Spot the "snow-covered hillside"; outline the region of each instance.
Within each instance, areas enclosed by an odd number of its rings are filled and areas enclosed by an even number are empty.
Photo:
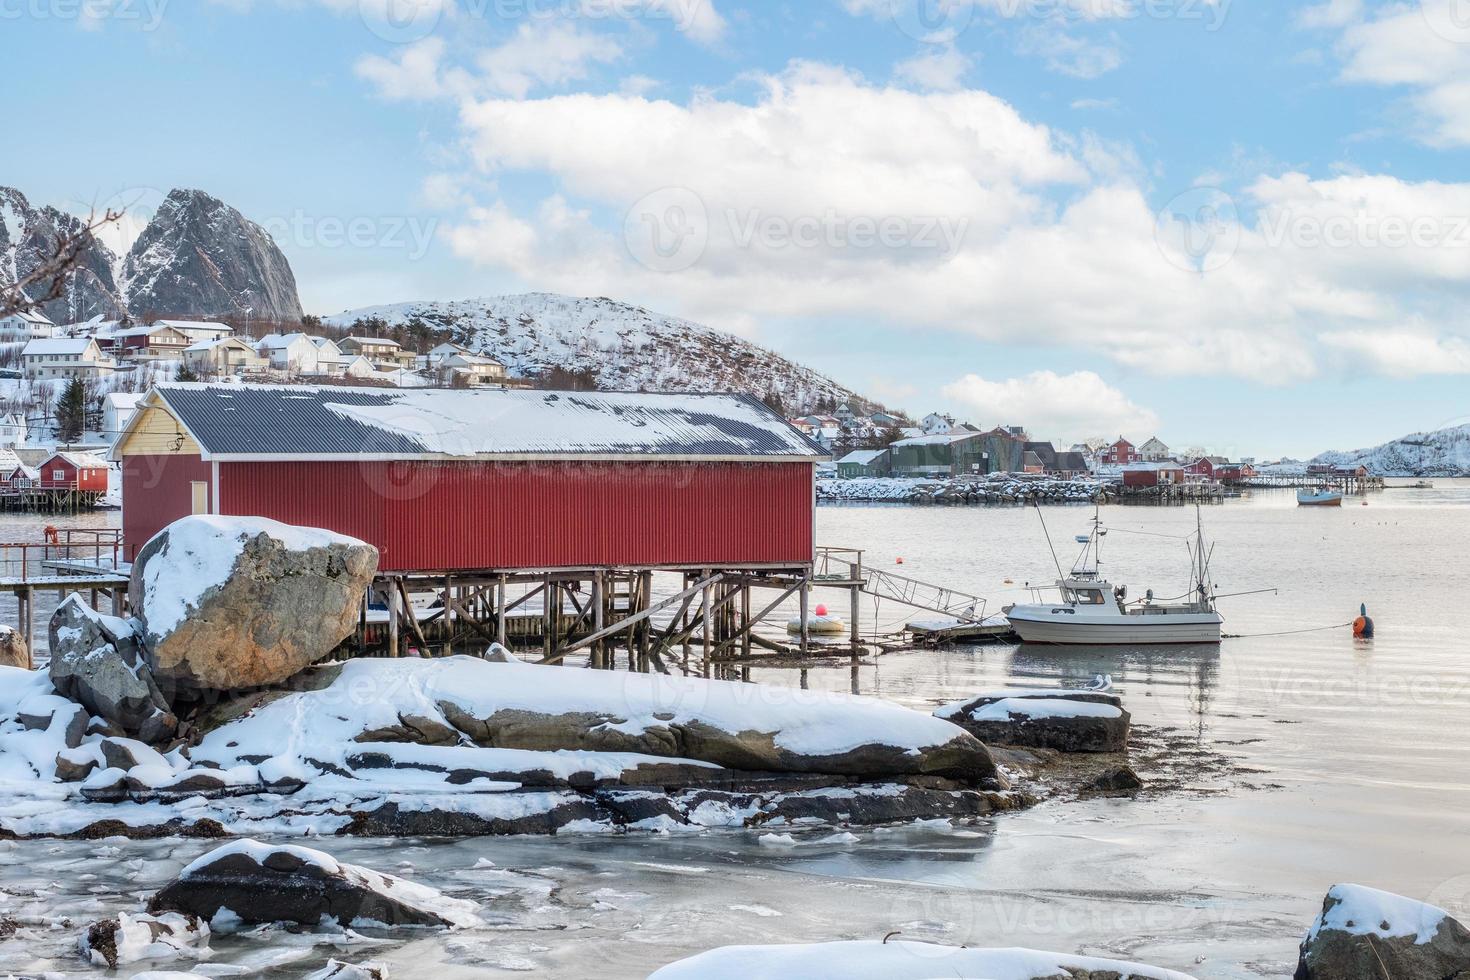
[[[593,374],[603,390],[738,391],[763,397],[776,392],[787,412],[810,411],[825,403],[841,404],[855,397],[853,392],[826,377],[741,338],[692,322],[603,298],[580,298],[554,294],[535,293],[464,300],[397,304],[353,310],[328,318],[329,324],[348,329],[356,320],[379,318],[392,327],[418,319],[432,327],[451,330],[458,343],[502,361],[514,374],[535,375],[555,367]]]
[[[1415,433],[1373,448],[1346,452],[1330,452],[1319,455],[1312,462],[1342,466],[1363,464],[1375,475],[1399,477],[1439,476],[1443,477],[1470,476],[1470,423],[1426,433]]]

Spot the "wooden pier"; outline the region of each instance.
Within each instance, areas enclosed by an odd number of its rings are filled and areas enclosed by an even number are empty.
[[[1120,504],[1170,505],[1211,504],[1223,503],[1227,495],[1226,486],[1220,483],[1203,483],[1160,484],[1153,486],[1126,487],[1121,485],[1109,487],[1107,491],[1108,502]]]
[[[54,593],[58,602],[70,593],[76,592],[86,598],[91,608],[122,616],[126,610],[129,567],[122,559],[121,531],[108,529],[65,529],[49,534],[43,542],[0,543],[0,593],[11,593],[17,604],[17,629],[23,636],[30,651],[36,650],[37,602],[42,595]]]
[[[1243,489],[1312,488],[1327,486],[1346,494],[1359,494],[1386,488],[1384,477],[1357,473],[1334,472],[1330,473],[1312,473],[1285,475],[1279,474],[1259,474],[1229,482],[1229,486]]]

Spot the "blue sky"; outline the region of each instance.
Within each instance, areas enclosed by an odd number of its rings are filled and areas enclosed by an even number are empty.
[[[1453,0],[1249,4],[1214,0],[293,0],[0,0],[0,36],[12,77],[36,80],[10,102],[13,126],[37,152],[9,155],[1,178],[36,201],[74,209],[124,203],[141,219],[172,186],[203,187],[269,227],[291,260],[309,311],[539,289],[618,298],[739,332],[914,413],[943,407],[984,423],[1022,423],[1059,440],[1118,433],[1258,457],[1348,448],[1468,419],[1470,216],[1470,24]]]

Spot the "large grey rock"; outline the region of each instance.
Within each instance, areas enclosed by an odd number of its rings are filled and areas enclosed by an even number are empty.
[[[378,550],[357,540],[315,529],[297,528],[264,519],[190,516],[171,524],[143,546],[134,562],[129,596],[134,612],[141,617],[149,666],[161,687],[174,694],[254,688],[282,682],[333,651],[353,632],[362,598],[377,569]]]
[[[1338,884],[1328,891],[1321,911],[1302,942],[1295,980],[1458,980],[1470,976],[1470,931],[1440,908],[1380,890],[1352,884]]]
[[[215,317],[248,314],[253,321],[299,321],[303,315],[295,280],[288,262],[266,230],[219,200],[199,190],[174,189],[132,247],[122,266],[121,279],[133,317],[201,315]]]
[[[24,638],[20,633],[8,626],[0,625],[0,666],[15,667],[28,670],[32,668],[31,655]]]
[[[1131,718],[1116,695],[1098,692],[1055,690],[1000,690],[938,709],[935,716],[951,721],[987,743],[1046,748],[1072,753],[1106,753],[1126,751]]]
[[[225,909],[247,923],[294,922],[309,926],[319,925],[325,916],[345,927],[359,921],[395,926],[466,926],[478,923],[474,903],[446,897],[432,889],[395,877],[337,861],[323,852],[299,847],[272,847],[250,840],[240,840],[224,845],[187,866],[149,901],[149,912],[177,911],[198,916],[207,921]]]
[[[176,733],[178,721],[154,680],[140,650],[134,622],[103,615],[89,608],[75,593],[58,606],[49,625],[51,659],[48,672],[55,689],[129,735],[151,744],[167,740]]]

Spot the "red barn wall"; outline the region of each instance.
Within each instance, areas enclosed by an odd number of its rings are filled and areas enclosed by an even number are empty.
[[[379,547],[385,571],[801,563],[813,558],[813,467],[810,463],[464,462],[363,462],[237,462],[220,464],[220,511],[225,514],[262,516],[294,524],[323,527],[361,538]],[[177,516],[188,513],[187,479],[179,477],[185,489]]]
[[[192,512],[192,482],[211,482],[211,464],[205,462],[197,455],[134,455],[125,457],[122,462],[123,512],[123,536],[128,559],[132,560],[140,548],[155,534],[169,523]]]

